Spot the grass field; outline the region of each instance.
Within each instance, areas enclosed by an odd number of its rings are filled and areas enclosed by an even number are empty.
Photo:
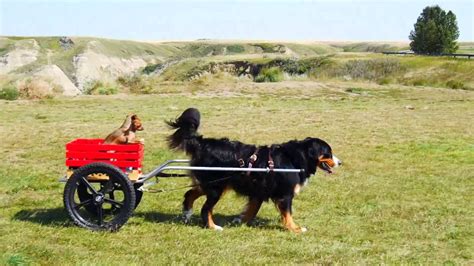
[[[167,93],[152,95],[89,96],[33,101],[0,101],[1,162],[0,169],[0,263],[9,265],[36,264],[198,264],[333,264],[443,264],[469,264],[474,262],[474,126],[474,91],[392,85],[382,86],[364,83],[316,82],[285,82],[275,84],[229,83],[199,91],[189,85],[177,85]],[[63,184],[56,182],[64,173],[64,144],[78,137],[103,137],[121,123],[125,114],[136,111],[142,118],[146,129],[139,134],[146,139],[145,158],[145,172],[167,159],[185,157],[167,150],[164,139],[170,133],[163,120],[174,118],[191,105],[202,111],[202,135],[213,137],[225,136],[251,143],[264,144],[314,136],[327,140],[345,164],[331,176],[318,172],[294,202],[296,222],[310,230],[305,234],[297,235],[283,230],[275,207],[267,202],[259,212],[256,227],[231,225],[232,218],[240,212],[246,200],[228,192],[215,209],[217,223],[225,228],[223,232],[201,229],[197,214],[190,226],[180,223],[181,202],[184,191],[145,195],[143,201],[127,224],[118,233],[97,233],[76,227],[70,221],[62,205]],[[187,185],[189,181],[183,178],[162,180],[157,187],[169,189]]]

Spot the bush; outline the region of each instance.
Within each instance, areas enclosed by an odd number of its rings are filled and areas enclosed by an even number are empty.
[[[107,84],[102,83],[104,82],[99,81],[95,81],[85,88],[84,94],[93,95],[109,95],[116,94],[119,92],[118,91],[117,87]]]
[[[148,75],[152,73],[157,69],[163,65],[161,64],[150,64],[152,65],[147,65],[142,71],[143,74],[147,74]]]
[[[401,66],[399,61],[395,59],[373,59],[371,60],[351,60],[347,62],[336,72],[338,76],[349,76],[354,79],[362,79],[375,80],[384,78],[388,78],[388,76],[404,71],[404,68]]]
[[[429,83],[426,79],[422,78],[419,78],[412,80],[411,85],[416,86],[427,86]]]
[[[460,81],[453,80],[449,80],[446,84],[446,86],[452,89],[466,89],[466,87],[464,83]]]
[[[262,69],[258,76],[255,78],[255,82],[278,82],[283,80],[283,74],[279,67],[273,67],[271,68],[266,68]]]
[[[13,86],[7,86],[9,87],[2,88],[0,91],[0,99],[9,100],[14,100],[18,99],[19,95],[19,91]]]
[[[132,93],[139,94],[148,94],[152,92],[152,87],[140,76],[129,76],[127,77],[119,77],[117,80],[118,83],[130,92]]]
[[[389,84],[393,82],[393,79],[392,79],[388,77],[384,77],[382,78],[381,78],[377,80],[377,84],[381,85],[385,85]]]
[[[226,46],[227,51],[230,53],[241,53],[245,51],[245,49],[242,45],[238,45],[237,44],[233,45],[230,45]]]
[[[253,44],[253,46],[261,48],[264,53],[272,53],[276,52],[279,46],[271,43],[259,43],[257,44]]]
[[[53,98],[53,94],[52,92],[54,89],[52,85],[45,81],[44,80],[36,79],[30,80],[32,79],[29,79],[19,82],[18,87],[19,97],[29,99],[48,99]]]

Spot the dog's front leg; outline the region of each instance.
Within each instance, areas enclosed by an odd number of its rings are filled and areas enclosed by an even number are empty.
[[[223,191],[210,191],[210,193],[206,193],[207,199],[202,208],[201,213],[201,217],[206,227],[207,227],[214,230],[221,231],[224,229],[214,223],[212,214],[214,206],[217,204]]]
[[[281,214],[282,220],[284,227],[293,232],[298,233],[306,232],[307,230],[306,228],[296,225],[293,219],[292,214],[292,204],[293,196],[275,201],[278,208]]]

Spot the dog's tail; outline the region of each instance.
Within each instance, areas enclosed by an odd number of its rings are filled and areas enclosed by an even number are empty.
[[[181,116],[174,120],[166,121],[169,127],[176,130],[172,135],[168,136],[167,140],[168,142],[168,146],[172,149],[176,149],[184,151],[187,153],[193,153],[193,152],[199,143],[197,138],[201,136],[196,132],[200,124],[200,115],[199,111],[195,108],[187,108],[181,115]]]

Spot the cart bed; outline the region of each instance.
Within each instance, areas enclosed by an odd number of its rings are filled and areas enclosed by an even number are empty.
[[[132,170],[137,170],[141,172],[144,152],[144,146],[139,143],[134,143],[117,145],[103,144],[104,140],[102,139],[76,139],[66,144],[66,166],[70,168],[76,168],[95,162],[103,162],[116,166],[125,172]]]

